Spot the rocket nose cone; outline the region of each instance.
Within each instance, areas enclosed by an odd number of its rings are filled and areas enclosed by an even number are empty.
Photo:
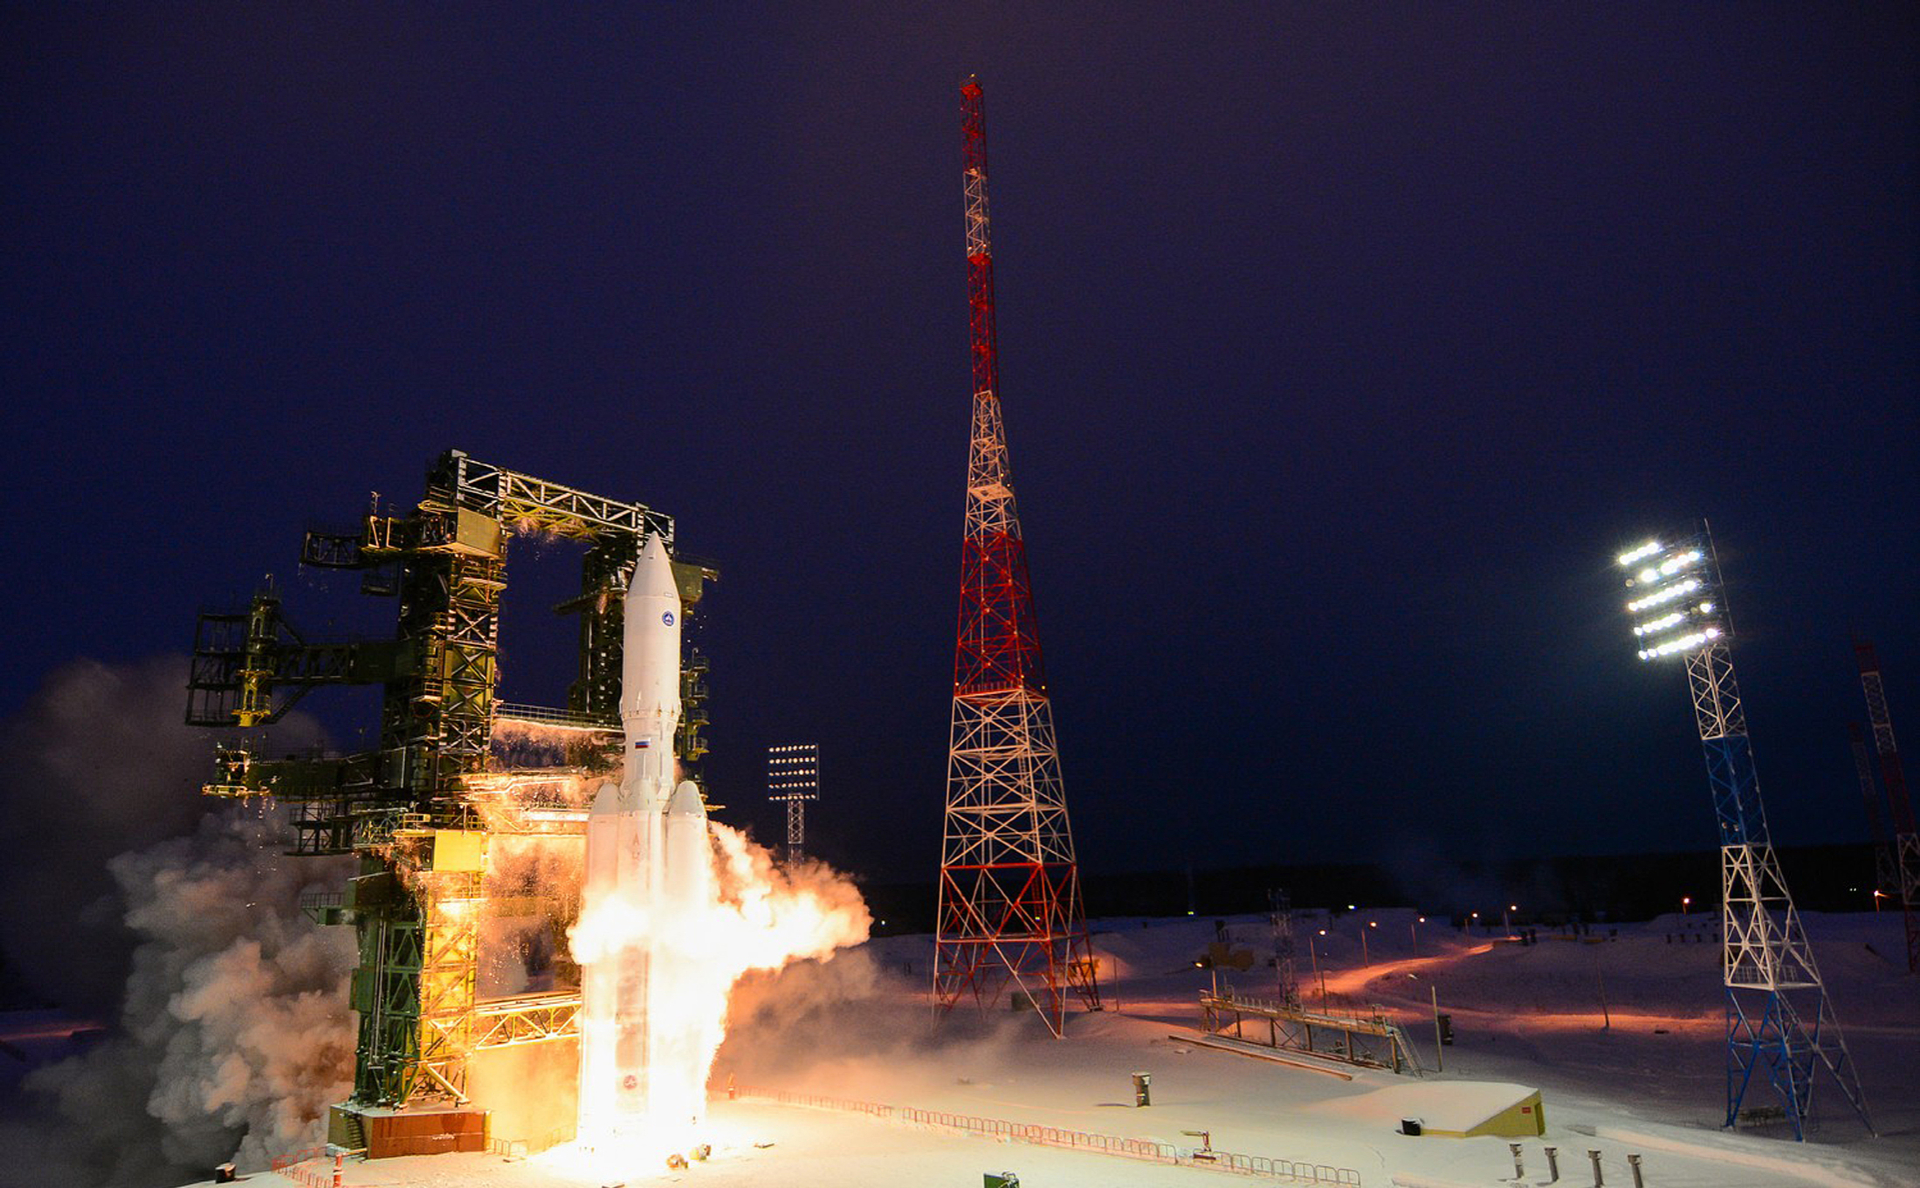
[[[648,599],[660,599],[673,604],[676,609],[680,601],[678,586],[674,576],[670,555],[661,537],[657,534],[647,537],[632,572],[626,596],[629,603],[636,604]]]
[[[678,593],[673,582],[670,558],[661,537],[656,533],[647,537],[641,550],[638,561],[633,570],[628,589],[629,594],[648,594],[666,592]]]
[[[706,811],[697,786],[691,781],[681,781],[670,800],[667,811],[669,815],[705,817]]]

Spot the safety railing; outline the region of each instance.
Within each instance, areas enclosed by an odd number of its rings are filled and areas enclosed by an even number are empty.
[[[329,1146],[317,1146],[289,1153],[272,1161],[272,1170],[277,1174],[306,1188],[342,1188],[345,1157],[345,1152]]]
[[[818,1095],[738,1087],[730,1089],[730,1095],[742,1099],[861,1114],[887,1121],[944,1130],[970,1136],[1110,1155],[1164,1164],[1209,1169],[1300,1184],[1361,1186],[1360,1174],[1354,1169],[1312,1162],[1226,1152],[1207,1147],[1181,1147],[1152,1140],[1107,1135],[1020,1122]]]

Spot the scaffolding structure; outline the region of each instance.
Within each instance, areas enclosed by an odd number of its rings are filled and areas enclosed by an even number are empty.
[[[1626,581],[1642,660],[1683,657],[1719,829],[1722,866],[1723,977],[1726,1015],[1726,1127],[1739,1122],[1742,1101],[1758,1075],[1776,1091],[1796,1139],[1803,1139],[1811,1114],[1815,1073],[1824,1068],[1859,1119],[1872,1131],[1861,1086],[1802,923],[1772,846],[1730,650],[1731,626],[1711,536],[1704,525],[1672,544],[1653,541],[1620,555],[1619,563],[1634,575]]]
[[[1075,993],[1090,1010],[1100,1005],[1069,823],[999,396],[982,90],[977,78],[962,83],[963,166],[973,398],[945,819],[939,890],[933,996],[937,1011],[945,1011],[966,996],[983,1005],[1009,986],[1031,1003],[1055,1036],[1063,1035],[1067,995]]]
[[[359,954],[349,998],[359,1017],[353,1097],[343,1107],[350,1136],[367,1110],[470,1108],[469,1064],[475,1052],[571,1037],[579,1002],[574,989],[488,1003],[476,995],[481,922],[490,914],[530,911],[528,903],[490,904],[483,892],[490,838],[497,832],[579,833],[585,815],[506,795],[519,785],[608,770],[620,749],[618,710],[623,590],[645,535],[672,539],[673,520],[643,505],[612,500],[494,466],[450,450],[428,468],[425,497],[407,515],[386,514],[376,502],[355,530],[307,532],[300,561],[318,569],[360,571],[362,593],[398,598],[397,629],[391,640],[310,641],[286,617],[277,591],[261,590],[244,610],[202,612],[197,625],[185,718],[190,725],[254,727],[274,723],[318,686],[377,685],[383,689],[378,746],[355,754],[268,759],[249,743],[220,747],[206,794],[231,797],[270,795],[293,810],[292,855],[358,855],[361,865],[343,893],[311,897],[302,905],[315,921],[355,927]],[[523,533],[584,543],[582,595],[557,609],[581,616],[578,670],[564,710],[497,702],[499,621],[510,538]],[[495,726],[510,721],[546,728],[564,739],[568,768],[518,774],[501,770],[492,755]],[[685,658],[681,684],[687,708],[674,745],[689,766],[705,754],[705,661],[695,650]],[[683,604],[694,607],[715,571],[699,563],[674,563]]]
[[[818,800],[819,773],[817,744],[787,744],[768,747],[768,800],[786,805],[786,853],[789,860],[798,861],[805,858],[805,804]]]
[[[1401,1073],[1422,1073],[1418,1057],[1403,1031],[1378,1007],[1365,1017],[1307,1010],[1295,1003],[1240,996],[1228,988],[1200,994],[1201,1029],[1204,1034],[1359,1066]],[[1256,1033],[1250,1038],[1246,1033],[1247,1021],[1253,1021]],[[1258,1035],[1260,1023],[1265,1023],[1265,1037]]]
[[[1890,809],[1893,835],[1890,858],[1888,895],[1898,895],[1903,915],[1908,973],[1920,973],[1920,840],[1889,713],[1878,659],[1872,642],[1857,641],[1855,650],[1875,745],[1880,761],[1882,780]]]

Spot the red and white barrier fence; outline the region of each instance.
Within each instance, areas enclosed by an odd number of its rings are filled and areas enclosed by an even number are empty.
[[[345,1154],[328,1146],[317,1146],[290,1153],[272,1161],[272,1170],[277,1174],[307,1188],[342,1188],[344,1171]]]
[[[1360,1174],[1354,1169],[1294,1160],[1240,1154],[1205,1148],[1180,1147],[1151,1140],[1106,1135],[1019,1122],[815,1095],[739,1087],[729,1089],[729,1097],[861,1114],[883,1120],[944,1130],[965,1135],[1104,1154],[1172,1165],[1211,1169],[1301,1184],[1360,1186]]]

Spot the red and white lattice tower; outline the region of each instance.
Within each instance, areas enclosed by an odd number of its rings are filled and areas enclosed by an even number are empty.
[[[982,90],[976,78],[961,86],[973,397],[946,809],[936,939],[934,1002],[943,1012],[968,995],[984,1006],[1006,990],[1025,995],[1056,1036],[1062,1034],[1068,992],[1076,993],[1090,1010],[1099,1005],[1043,665],[998,390]]]
[[[1872,643],[1856,640],[1855,649],[1876,749],[1880,758],[1882,781],[1888,798],[1894,842],[1893,853],[1896,881],[1905,927],[1907,965],[1910,973],[1920,973],[1920,836],[1890,720],[1879,663]]]

